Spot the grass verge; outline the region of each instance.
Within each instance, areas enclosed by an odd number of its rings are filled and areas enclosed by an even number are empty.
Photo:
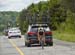
[[[3,32],[0,32],[0,35],[3,35]]]
[[[75,42],[75,34],[74,33],[70,33],[64,32],[53,31],[53,36],[55,39],[59,39],[65,41],[71,42]]]

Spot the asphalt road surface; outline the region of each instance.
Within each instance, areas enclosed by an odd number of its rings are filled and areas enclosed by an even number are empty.
[[[75,43],[71,43],[67,42],[54,39],[54,46],[45,46],[43,51],[41,47],[41,46],[25,47],[24,42],[24,37],[20,38],[16,38],[8,39],[7,36],[0,36],[0,55],[75,55]]]

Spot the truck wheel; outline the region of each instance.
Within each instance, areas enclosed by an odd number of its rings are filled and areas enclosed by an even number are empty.
[[[25,41],[25,46],[30,47],[31,47],[31,44],[26,42]]]
[[[25,41],[25,46],[27,46],[27,43]]]
[[[50,45],[48,46],[53,46],[53,42],[52,42],[48,44]]]
[[[18,37],[21,38],[21,36]]]

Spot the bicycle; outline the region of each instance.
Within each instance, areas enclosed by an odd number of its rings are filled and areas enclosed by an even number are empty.
[[[44,39],[43,36],[40,40],[40,44],[42,47],[43,50],[44,48]]]

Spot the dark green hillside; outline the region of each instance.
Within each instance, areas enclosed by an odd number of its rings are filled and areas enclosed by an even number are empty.
[[[3,11],[1,12],[0,10],[0,31],[2,31],[5,27],[6,29],[9,23],[11,27],[14,26],[16,26],[16,17],[18,16],[18,12],[8,11]]]

